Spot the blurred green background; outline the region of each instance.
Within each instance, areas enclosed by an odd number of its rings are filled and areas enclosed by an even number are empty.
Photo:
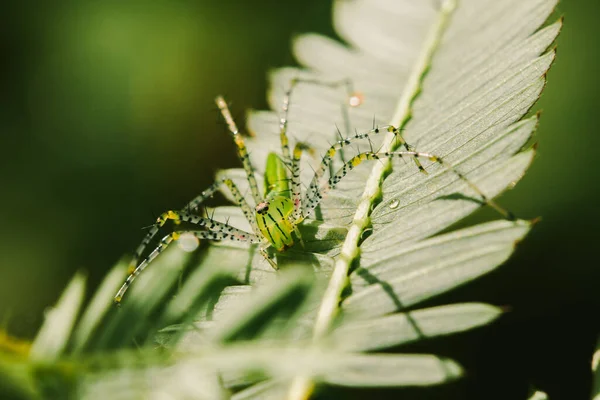
[[[151,223],[158,212],[182,205],[210,183],[216,170],[237,165],[234,149],[213,105],[214,95],[225,94],[241,122],[246,108],[266,108],[266,70],[294,63],[289,44],[293,34],[311,31],[332,35],[330,0],[307,0],[299,2],[229,0],[225,1],[54,1],[31,0],[7,5],[0,18],[0,150],[0,209],[3,215],[0,236],[0,324],[14,334],[30,338],[41,323],[45,307],[53,303],[76,269],[87,270],[93,287],[122,255],[130,253],[144,235],[140,228]],[[470,378],[451,389],[464,398],[482,398],[485,388],[495,388],[491,398],[523,398],[529,382],[549,392],[553,400],[586,398],[589,390],[589,362],[600,323],[600,265],[596,251],[600,225],[598,198],[600,135],[596,132],[599,101],[600,26],[597,22],[600,4],[597,0],[563,0],[554,16],[565,15],[565,26],[558,40],[558,57],[541,100],[534,108],[544,110],[536,140],[540,143],[538,158],[522,182],[500,202],[521,217],[544,217],[510,262],[498,271],[445,297],[443,301],[479,300],[510,306],[511,312],[492,327],[433,344],[440,353],[455,356],[468,367]],[[492,216],[484,210],[476,218]]]

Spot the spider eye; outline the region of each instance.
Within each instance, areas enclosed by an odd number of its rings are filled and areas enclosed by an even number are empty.
[[[267,202],[262,202],[257,205],[255,209],[258,214],[264,214],[268,212],[269,207],[269,203]]]

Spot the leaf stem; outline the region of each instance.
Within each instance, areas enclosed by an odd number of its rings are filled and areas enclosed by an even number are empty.
[[[366,186],[339,256],[335,263],[333,272],[319,309],[313,330],[313,343],[317,342],[327,334],[338,312],[342,293],[347,284],[350,267],[359,254],[359,242],[362,234],[370,223],[370,212],[381,191],[381,183],[386,173],[392,167],[389,159],[375,164],[367,181]],[[412,117],[412,104],[420,92],[423,80],[430,66],[433,55],[437,49],[452,14],[456,6],[457,0],[445,0],[442,5],[439,14],[430,31],[424,43],[423,50],[419,55],[395,111],[391,124],[400,128],[404,127]],[[314,384],[309,376],[299,376],[294,379],[288,393],[288,399],[293,400],[308,399],[312,393]],[[390,132],[386,137],[381,151],[393,151],[395,145],[394,134]]]

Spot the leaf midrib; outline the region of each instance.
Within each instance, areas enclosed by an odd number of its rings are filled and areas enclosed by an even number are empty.
[[[359,243],[363,232],[370,224],[370,214],[374,204],[380,195],[384,178],[391,168],[390,159],[374,165],[367,181],[347,236],[342,246],[341,252],[336,261],[329,284],[324,294],[315,322],[313,333],[313,341],[318,341],[328,332],[338,311],[342,293],[346,285],[351,265],[359,254]],[[407,124],[412,115],[412,105],[419,93],[424,78],[430,66],[433,56],[437,50],[450,18],[456,6],[455,0],[447,0],[442,4],[440,12],[429,33],[424,43],[423,50],[417,59],[390,123],[401,129]],[[292,382],[289,394],[289,399],[303,399],[309,397],[314,385],[309,377],[299,377]],[[393,151],[395,147],[394,133],[390,132],[386,136],[380,151]]]

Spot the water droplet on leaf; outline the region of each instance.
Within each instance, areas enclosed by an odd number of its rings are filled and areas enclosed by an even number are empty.
[[[181,235],[177,241],[178,245],[180,249],[186,252],[191,252],[195,250],[196,250],[199,245],[199,240],[191,233],[185,233]]]
[[[361,93],[355,92],[349,98],[349,105],[352,107],[356,107],[361,105],[364,99],[363,95]]]

